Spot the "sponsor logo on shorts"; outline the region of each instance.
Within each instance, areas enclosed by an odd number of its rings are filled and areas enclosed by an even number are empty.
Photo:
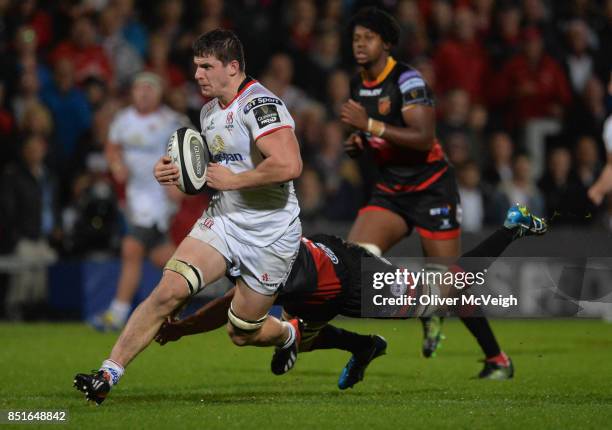
[[[254,109],[254,114],[256,118],[257,123],[260,129],[274,123],[280,123],[280,117],[278,112],[276,106],[272,105],[262,105]]]
[[[429,211],[429,215],[432,216],[449,216],[451,211],[451,207],[452,206],[448,205],[443,207],[431,208]]]
[[[452,226],[449,218],[443,218],[442,221],[442,223],[439,228],[442,230],[452,229]]]
[[[269,282],[270,278],[268,274],[269,273],[264,273],[263,275],[262,273],[261,280],[264,282]]]
[[[283,105],[282,101],[276,98],[272,97],[257,97],[246,104],[243,110],[244,113],[246,114],[252,109],[258,106],[263,105],[270,104]]]

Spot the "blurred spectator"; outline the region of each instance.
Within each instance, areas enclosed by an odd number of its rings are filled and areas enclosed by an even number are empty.
[[[305,87],[310,95],[321,101],[325,98],[326,83],[330,73],[338,67],[340,63],[340,45],[341,47],[340,35],[336,29],[326,29],[319,33],[316,39],[315,48],[310,52],[307,74],[307,84]]]
[[[160,35],[170,42],[170,44],[174,44],[183,31],[183,28],[181,22],[183,16],[184,8],[183,2],[180,0],[162,0],[158,5],[154,27]]]
[[[491,62],[492,67],[498,70],[503,66],[507,59],[519,53],[521,48],[521,20],[522,14],[519,5],[513,2],[502,2],[497,8],[495,14],[496,27],[492,31],[492,34],[488,41],[487,47],[490,54]]]
[[[418,7],[417,1],[413,0],[400,0],[397,6],[396,17],[401,28],[401,35],[397,49],[400,58],[412,59],[418,56],[423,55],[429,50],[429,38],[427,32],[427,28]]]
[[[327,83],[327,95],[325,103],[327,111],[327,116],[331,119],[340,119],[340,111],[343,103],[345,103],[350,97],[350,78],[347,72],[341,69],[337,69],[329,75]]]
[[[37,75],[34,71],[26,71],[20,76],[18,92],[13,96],[12,105],[12,109],[15,114],[16,122],[21,123],[25,111],[29,105],[39,102],[39,93],[40,87]]]
[[[5,85],[3,81],[0,81],[0,142],[3,142],[1,149],[2,152],[0,158],[0,170],[14,157],[14,144],[13,140],[15,133],[15,119],[8,109],[4,108],[5,104],[4,100],[5,94]]]
[[[454,165],[460,165],[468,161],[470,157],[470,141],[467,132],[463,131],[455,131],[448,134],[445,138],[443,145],[449,161]]]
[[[52,136],[54,128],[53,120],[50,112],[45,105],[37,101],[33,101],[32,103],[28,104],[23,113],[19,126],[19,130],[22,135],[35,135],[47,140]]]
[[[354,161],[346,156],[344,150],[344,136],[342,123],[335,121],[329,121],[324,125],[321,138],[322,144],[317,156],[314,161],[314,167],[321,178],[324,196],[322,212],[329,220],[352,220],[357,212],[361,198],[361,181],[357,165]]]
[[[485,204],[483,194],[479,186],[480,182],[480,173],[478,169],[478,165],[473,161],[467,161],[457,168],[457,179],[462,211],[462,220],[461,227],[463,232],[477,232],[481,230],[485,219]]]
[[[11,15],[10,24],[15,27],[27,26],[32,28],[38,41],[38,46],[43,49],[48,47],[53,39],[53,23],[51,18],[47,12],[40,6],[38,0],[20,0],[12,3],[14,3],[14,9]]]
[[[75,21],[71,29],[71,38],[60,43],[53,51],[50,58],[55,69],[62,60],[71,62],[73,67],[74,80],[79,85],[85,81],[88,77],[94,77],[106,82],[111,86],[113,82],[113,71],[112,64],[102,46],[97,43],[98,33],[93,18],[86,16],[82,16]]]
[[[261,79],[263,85],[275,94],[277,94],[286,105],[288,109],[294,117],[298,117],[307,109],[311,106],[313,102],[309,98],[304,92],[293,84],[293,71],[294,73],[293,61],[289,55],[282,53],[277,53],[272,56]]]
[[[493,10],[495,5],[495,0],[472,0],[471,3],[474,9],[475,17],[475,27],[476,27],[478,36],[482,38],[489,36],[491,29],[491,23],[493,14]]]
[[[587,189],[593,184],[599,175],[600,166],[598,150],[596,141],[591,136],[582,136],[578,141],[576,146],[575,157],[576,164],[575,168],[578,179],[582,186]]]
[[[313,0],[296,0],[290,4],[288,11],[289,35],[289,47],[297,53],[303,54],[310,51],[314,45],[315,33],[315,28],[317,13],[317,9]]]
[[[545,200],[546,211],[545,216],[550,219],[555,212],[564,214],[581,212],[580,203],[584,198],[584,192],[573,173],[571,155],[570,151],[564,147],[559,147],[552,150],[548,158],[548,167],[545,174],[538,184]],[[563,222],[564,218],[559,219]]]
[[[505,125],[511,128],[525,125],[530,119],[547,118],[560,118],[564,110],[569,104],[571,100],[571,93],[569,85],[561,67],[554,59],[545,53],[540,32],[534,28],[529,28],[523,32],[524,52],[516,55],[509,60],[503,68],[498,78],[497,83],[492,92],[492,100],[507,107]]]
[[[440,44],[434,55],[434,61],[436,72],[436,90],[442,95],[451,89],[460,88],[466,90],[473,102],[480,102],[484,100],[484,91],[489,67],[487,54],[476,34],[476,25],[474,13],[469,7],[461,7],[455,12],[454,21],[454,36]]]
[[[484,118],[477,118],[481,109],[477,107],[471,107],[469,96],[465,90],[460,89],[456,89],[448,92],[442,103],[441,109],[441,117],[437,122],[437,135],[443,145],[448,145],[448,141],[458,134],[463,135],[462,140],[464,140],[470,157],[479,163],[481,162],[482,152],[481,133],[486,121],[486,113]]]
[[[537,28],[542,36],[543,41],[549,54],[555,58],[560,58],[562,54],[560,43],[559,45],[557,30],[552,20],[552,15],[551,8],[553,4],[546,0],[522,0],[523,24],[524,28]]]
[[[134,7],[134,0],[113,0],[112,2],[113,6],[117,8],[118,14],[123,26],[122,31],[124,37],[138,53],[142,57],[144,57],[147,51],[147,30],[142,24]]]
[[[428,31],[432,46],[437,46],[448,38],[452,32],[453,24],[453,8],[451,2],[447,0],[433,0],[431,7],[431,12],[429,16],[429,22]]]
[[[567,142],[575,142],[581,135],[600,136],[607,112],[604,102],[605,96],[605,90],[602,84],[597,78],[593,76],[586,81],[583,91],[578,98],[577,97],[566,115],[567,120],[564,123],[564,136]]]
[[[300,204],[300,218],[306,221],[310,221],[318,217],[324,206],[324,194],[322,185],[318,174],[313,168],[306,164],[305,163],[301,176],[296,182],[296,191]]]
[[[432,89],[437,94],[436,86],[437,88],[437,84],[435,72],[435,67],[432,59],[426,56],[421,56],[414,59],[412,66],[421,74],[423,78],[426,82]]]
[[[107,98],[110,94],[109,88],[107,87],[106,83],[96,78],[91,77],[85,80],[82,86],[85,95],[88,103],[92,111],[94,111],[98,109],[106,102]]]
[[[514,150],[514,144],[509,134],[501,131],[494,133],[489,140],[489,150],[490,164],[484,169],[483,176],[483,180],[489,184],[496,186],[503,182],[507,182],[511,181],[513,175],[512,170],[512,161]]]
[[[23,74],[28,73],[35,73],[37,79],[40,83],[40,87],[43,88],[49,84],[51,80],[51,73],[46,64],[39,60],[38,48],[39,46],[37,37],[35,31],[30,27],[25,26],[18,29],[16,33],[15,42],[15,50],[16,58],[15,69],[13,72],[16,76],[14,80],[18,81]]]
[[[510,129],[523,130],[525,134],[525,146],[533,162],[532,168],[534,175],[539,176],[545,163],[545,141],[548,136],[560,134],[561,128],[561,119],[571,100],[571,89],[561,66],[551,57],[545,53],[540,32],[534,28],[528,28],[523,32],[524,48],[524,53],[516,55],[508,61],[502,70],[495,87],[493,100],[497,103],[502,102],[505,106],[505,125]]]
[[[175,64],[171,63],[169,58],[170,50],[169,41],[160,34],[152,34],[149,40],[149,54],[145,69],[154,73],[155,73],[163,78],[168,88],[173,89],[185,83],[186,79],[184,74]]]
[[[15,123],[12,113],[4,107],[5,105],[5,83],[2,81],[0,81],[0,140],[5,141],[12,135],[14,131]]]
[[[8,51],[9,41],[10,35],[11,33],[8,28],[9,20],[9,14],[10,4],[11,0],[0,0],[0,67],[1,65],[3,70],[5,65],[4,61],[8,59],[6,55]],[[0,79],[5,79],[6,77],[4,73],[0,75]]]
[[[523,154],[519,154],[514,157],[512,167],[513,178],[509,181],[501,183],[500,190],[503,194],[506,200],[505,208],[517,203],[528,207],[533,214],[540,214],[544,213],[545,207],[543,198],[535,183],[532,173],[531,161],[527,155]]]
[[[595,55],[596,57],[597,72],[599,79],[605,83],[609,81],[612,68],[612,43],[609,42],[612,41],[612,0],[604,0],[602,7],[603,11],[603,25],[598,29],[598,37],[599,43],[598,50]]]
[[[116,84],[120,87],[124,87],[128,85],[135,74],[142,70],[143,66],[143,62],[142,58],[133,46],[125,39],[122,31],[123,27],[123,17],[117,8],[113,6],[108,6],[100,14],[99,22],[102,38],[102,45],[107,56],[110,60],[114,74]],[[100,78],[100,75],[93,78]],[[104,82],[104,80],[99,81]]]
[[[55,126],[54,133],[53,158],[56,164],[65,172],[74,152],[78,139],[91,127],[91,111],[84,93],[75,86],[73,63],[70,59],[61,59],[55,64],[54,75],[54,82],[42,92],[41,98],[51,111]]]
[[[43,303],[46,299],[46,265],[54,261],[57,256],[49,244],[49,239],[56,241],[61,238],[60,221],[55,179],[44,164],[47,148],[47,144],[41,136],[31,136],[24,141],[21,149],[19,162],[4,170],[1,181],[3,214],[2,224],[11,226],[5,233],[7,241],[13,250],[14,255],[20,263],[31,266],[13,276],[10,290],[6,296],[7,313],[11,319],[22,319],[25,305],[32,303]]]
[[[589,45],[589,30],[586,24],[581,20],[577,19],[570,22],[567,27],[566,32],[568,51],[564,59],[564,64],[568,74],[570,84],[575,94],[582,94],[587,82],[591,77],[595,68],[594,61]]]
[[[116,250],[118,246],[119,218],[118,202],[109,175],[108,166],[101,152],[92,152],[86,157],[85,168],[76,178],[72,187],[72,200],[62,213],[62,218],[64,233],[64,251],[70,255],[82,257],[94,253],[107,253],[112,250]]]

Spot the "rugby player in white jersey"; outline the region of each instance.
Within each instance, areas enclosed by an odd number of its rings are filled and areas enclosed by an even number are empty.
[[[299,249],[301,233],[298,201],[291,181],[301,175],[302,165],[298,143],[293,130],[294,123],[283,102],[256,81],[246,75],[242,44],[232,31],[214,30],[199,37],[194,44],[195,77],[204,96],[212,99],[201,109],[202,133],[213,157],[207,173],[207,185],[218,191],[205,214],[197,221],[188,237],[184,239],[166,266],[160,283],[146,300],[136,308],[107,359],[96,373],[75,375],[75,387],[86,394],[86,399],[101,403],[113,385],[117,384],[126,367],[153,339],[163,321],[180,307],[183,302],[209,284],[227,274],[236,279],[236,290],[228,314],[228,332],[235,345],[274,346],[297,351],[299,336],[297,321],[284,322],[267,315],[279,289],[286,280]],[[168,157],[161,157],[154,169],[155,176],[161,184],[172,186],[177,184],[178,170]]]
[[[178,128],[189,124],[189,119],[162,104],[162,80],[158,75],[148,72],[137,74],[134,79],[131,92],[132,104],[116,114],[111,124],[105,152],[114,178],[120,183],[126,183],[126,210],[128,228],[121,247],[121,271],[115,296],[109,308],[95,316],[90,322],[95,328],[103,331],[121,329],[127,320],[133,299],[140,283],[143,261],[147,254],[153,264],[162,268],[176,250],[168,235],[169,222],[175,207],[169,194],[173,194],[175,199],[181,195],[178,190],[161,188],[151,173],[154,166],[165,149],[170,135]]]

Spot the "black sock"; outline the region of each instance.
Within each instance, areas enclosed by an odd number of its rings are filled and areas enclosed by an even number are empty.
[[[341,349],[355,354],[371,346],[372,342],[371,336],[367,335],[363,335],[348,331],[328,324],[322,328],[314,341],[310,350],[321,349]]]
[[[501,350],[487,319],[483,317],[471,317],[467,318],[461,318],[461,320],[469,331],[470,331],[477,341],[487,358],[493,357],[501,353]]]
[[[482,271],[490,266],[494,262],[496,258],[500,256],[513,240],[514,231],[503,227],[493,233],[486,239],[471,250],[463,254],[458,260],[456,264],[466,271],[474,273]]]
[[[504,251],[510,244],[513,240],[515,231],[510,229],[503,227],[497,230],[486,239],[474,248],[466,253],[458,260],[457,264],[465,270],[474,273],[488,268]],[[476,339],[487,358],[493,357],[501,353],[500,347],[486,318],[482,317],[461,318],[463,323]]]

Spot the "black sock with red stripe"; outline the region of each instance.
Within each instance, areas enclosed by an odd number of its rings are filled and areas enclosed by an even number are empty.
[[[513,241],[514,231],[504,228],[500,228],[471,250],[463,254],[457,263],[462,269],[474,273],[488,268],[504,251]],[[500,348],[487,319],[483,317],[465,317],[460,319],[476,339],[487,358],[497,357],[501,354]]]
[[[341,349],[355,354],[372,346],[372,337],[368,335],[363,335],[348,331],[328,324],[322,328],[314,341],[310,350],[321,349]]]
[[[487,358],[495,357],[501,353],[501,350],[487,319],[483,317],[469,317],[467,318],[461,318],[461,320],[466,327],[476,339]]]

